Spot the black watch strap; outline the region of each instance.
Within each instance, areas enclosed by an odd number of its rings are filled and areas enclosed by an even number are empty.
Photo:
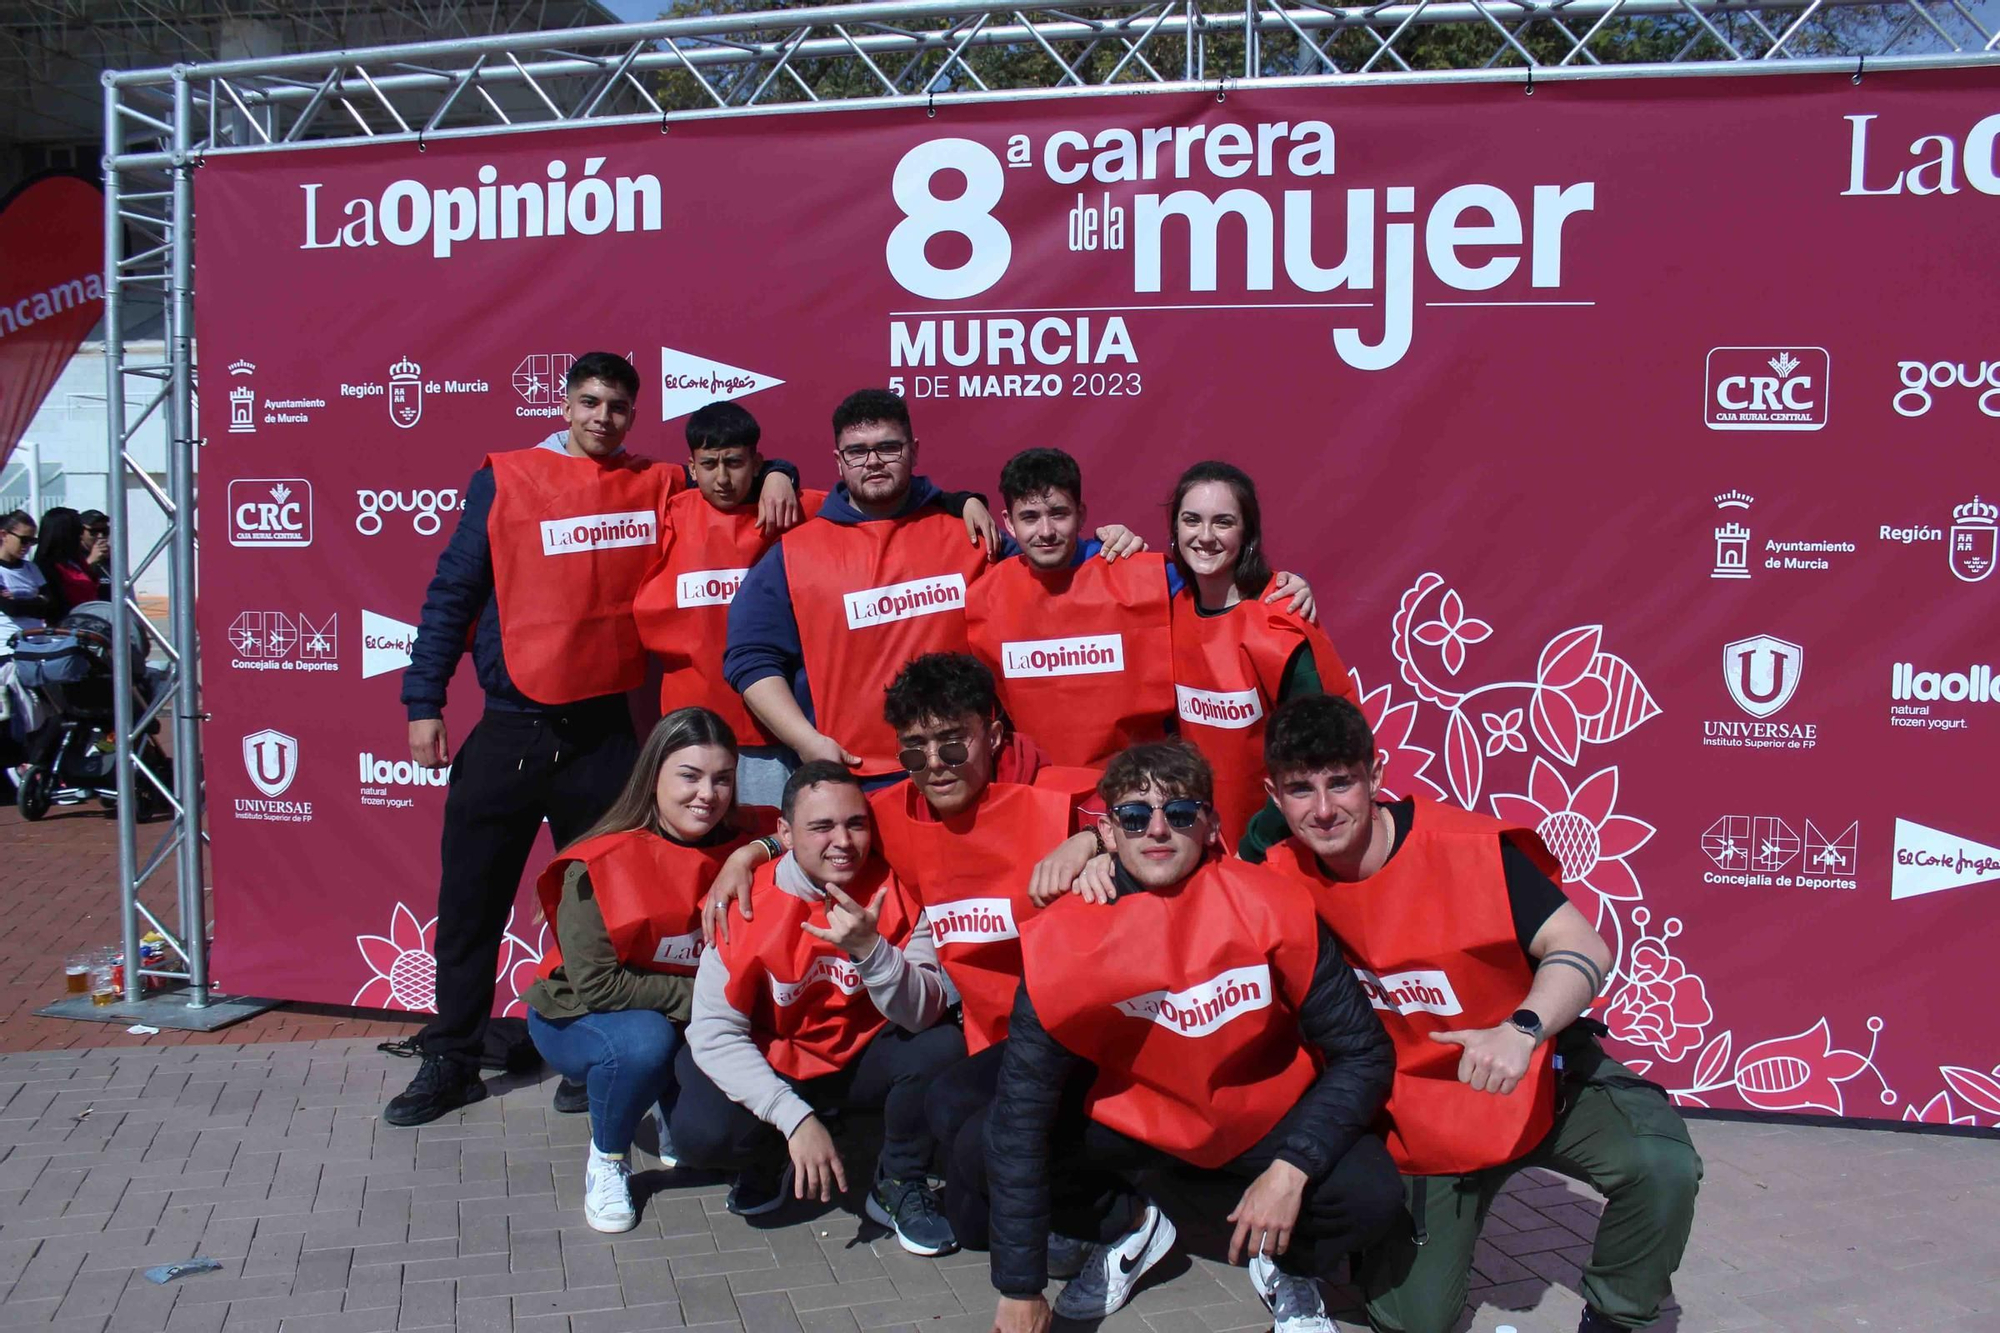
[[[1526,1007],[1513,1012],[1508,1021],[1510,1025],[1539,1042],[1543,1036],[1543,1024],[1538,1014]]]

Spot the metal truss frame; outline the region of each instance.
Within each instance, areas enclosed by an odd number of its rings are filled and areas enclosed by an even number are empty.
[[[1197,0],[1130,0],[1041,9],[992,0],[882,0],[872,3],[721,15],[113,72],[104,75],[108,425],[115,598],[133,612],[118,623],[118,835],[128,1002],[141,1000],[137,945],[140,919],[169,936],[185,965],[154,974],[185,982],[188,1008],[209,1006],[195,594],[195,368],[192,174],[206,157],[365,142],[415,142],[532,130],[684,120],[864,107],[924,107],[933,113],[957,103],[1145,92],[1453,81],[1538,82],[1613,77],[1802,72],[1864,75],[1873,70],[1981,66],[2000,69],[2000,32],[1987,30],[1963,0],[1395,0],[1355,6],[1308,0],[1222,0],[1236,7],[1216,13]],[[171,663],[169,688],[141,712],[130,689],[129,636],[143,631],[131,590],[140,572],[164,558],[170,571],[171,626],[159,640]],[[1415,30],[1448,25],[1478,31],[1488,49],[1478,68],[1414,69],[1401,42]],[[158,305],[166,328],[164,361],[128,362],[119,332],[135,304]],[[156,486],[128,451],[140,423],[163,411],[170,437],[166,487]],[[1608,40],[1644,21],[1680,44],[1661,62],[1617,65]],[[125,508],[128,481],[169,517],[170,530],[150,551],[131,550]],[[149,783],[173,809],[172,827],[141,857],[134,794]],[[170,779],[139,762],[139,740],[154,717],[170,717],[175,761]],[[178,908],[175,930],[141,900],[148,884],[171,864]]]

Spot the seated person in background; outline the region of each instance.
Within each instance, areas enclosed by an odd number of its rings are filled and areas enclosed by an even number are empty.
[[[1361,1274],[1372,1325],[1382,1333],[1447,1333],[1462,1315],[1474,1246],[1488,1210],[1509,1175],[1525,1167],[1543,1167],[1583,1181],[1607,1197],[1592,1256],[1583,1269],[1581,1333],[1614,1333],[1653,1322],[1687,1242],[1702,1167],[1683,1122],[1660,1089],[1605,1055],[1584,1012],[1602,987],[1610,949],[1559,888],[1560,866],[1531,829],[1421,798],[1378,801],[1382,762],[1363,713],[1345,699],[1323,696],[1289,702],[1272,717],[1265,739],[1269,791],[1284,819],[1267,864],[1310,891],[1320,919],[1346,946],[1394,1043],[1397,1071],[1387,1107],[1388,1146],[1403,1174],[1411,1219],[1366,1255]]]
[[[687,1040],[675,1067],[680,1091],[670,1127],[678,1158],[688,1164],[740,1172],[727,1204],[738,1215],[755,1216],[782,1206],[788,1183],[796,1197],[829,1200],[849,1187],[844,1163],[817,1111],[853,1108],[881,1109],[885,1126],[881,1156],[863,1204],[869,1217],[893,1229],[905,1250],[926,1256],[949,1252],[956,1245],[926,1178],[936,1145],[923,1110],[928,1083],[965,1056],[963,1036],[944,1018],[948,1000],[927,923],[906,914],[903,894],[874,850],[869,809],[856,776],[840,763],[809,760],[785,784],[777,833],[787,854],[759,869],[752,882],[755,918],[702,955]]]
[[[636,1225],[628,1154],[634,1131],[649,1106],[660,1105],[661,1158],[675,1164],[666,1124],[674,1098],[673,1060],[691,1009],[695,970],[704,945],[698,919],[702,897],[729,853],[753,836],[732,822],[737,743],[723,719],[704,708],[684,708],[656,723],[628,782],[603,819],[553,860],[537,883],[541,907],[556,936],[526,993],[529,1032],[540,1054],[565,1077],[587,1087],[593,1134],[585,1169],[585,1219],[595,1230],[620,1233]]]
[[[1072,894],[1026,921],[1021,932],[1023,972],[987,1133],[985,1177],[976,1187],[991,1201],[991,1277],[1000,1294],[995,1326],[1010,1333],[1048,1327],[1046,1247],[1051,1233],[1097,1238],[1054,1310],[1066,1318],[1103,1318],[1123,1306],[1141,1275],[1169,1251],[1177,1234],[1170,1220],[1131,1186],[1136,1171],[1168,1169],[1228,1213],[1231,1263],[1244,1259],[1280,1333],[1331,1333],[1314,1277],[1385,1234],[1402,1214],[1400,1185],[1381,1139],[1370,1132],[1394,1071],[1389,1042],[1331,934],[1313,920],[1310,897],[1277,875],[1219,856],[1210,770],[1194,746],[1172,741],[1135,746],[1114,759],[1097,789],[1111,809],[1099,831],[1115,851],[1114,896],[1106,907]]]

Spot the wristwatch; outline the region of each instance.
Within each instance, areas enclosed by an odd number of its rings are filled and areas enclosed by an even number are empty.
[[[1543,1024],[1538,1014],[1531,1009],[1523,1008],[1514,1012],[1508,1020],[1508,1024],[1529,1037],[1538,1044],[1543,1038]]]

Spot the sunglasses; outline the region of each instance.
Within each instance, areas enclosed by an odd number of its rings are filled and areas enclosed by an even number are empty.
[[[1123,832],[1130,835],[1142,834],[1150,825],[1153,813],[1157,810],[1164,815],[1171,829],[1186,830],[1192,827],[1203,811],[1209,808],[1209,803],[1195,798],[1177,798],[1156,806],[1141,802],[1125,803],[1110,807],[1109,812]]]
[[[965,763],[969,759],[970,749],[966,741],[949,741],[936,745],[936,753],[941,763],[948,767],[954,767]],[[921,772],[927,768],[931,750],[929,746],[901,749],[898,754],[898,761],[905,770],[912,773]]]

